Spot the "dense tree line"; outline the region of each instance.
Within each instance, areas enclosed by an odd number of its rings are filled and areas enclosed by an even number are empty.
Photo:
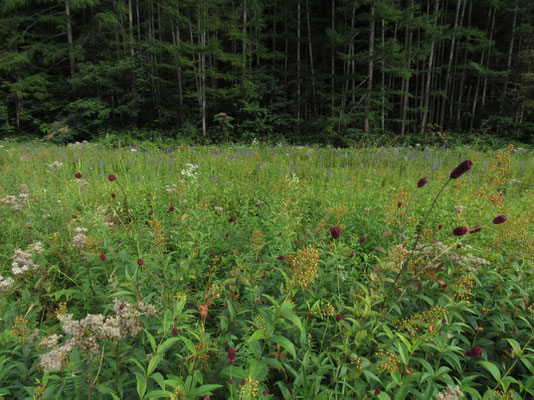
[[[528,0],[28,0],[0,0],[0,134],[36,133],[58,137],[81,137],[111,128],[147,127],[210,140],[286,137],[308,141],[324,141],[342,145],[365,136],[388,135],[438,135],[472,131],[524,140],[534,139],[534,1]]]

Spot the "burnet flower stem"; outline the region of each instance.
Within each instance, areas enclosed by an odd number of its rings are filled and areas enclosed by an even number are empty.
[[[424,219],[422,223],[417,236],[410,255],[402,265],[397,275],[394,280],[392,285],[390,289],[386,294],[381,311],[385,308],[389,296],[396,286],[396,284],[402,274],[406,268],[412,260],[418,243],[422,233],[424,227],[437,201],[441,194],[452,179],[453,178],[449,178],[441,188],[434,199],[432,204]]]

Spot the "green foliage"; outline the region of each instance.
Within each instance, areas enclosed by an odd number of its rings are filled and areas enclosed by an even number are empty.
[[[165,143],[158,132],[132,129],[124,136],[109,133],[100,143],[78,143],[60,147],[36,142],[20,144],[3,141],[0,147],[0,205],[4,218],[0,238],[0,395],[15,398],[215,398],[219,399],[278,398],[435,398],[441,392],[458,390],[473,399],[534,396],[534,291],[532,209],[534,159],[528,150],[511,148],[483,153],[464,146],[458,149],[391,147],[346,150],[283,146],[177,146],[161,150],[156,145]],[[460,157],[473,160],[472,170],[453,181],[448,177]],[[481,226],[483,231],[458,237],[451,232],[457,226]],[[504,225],[491,223],[497,214],[507,214]],[[66,129],[65,124],[48,125],[49,133]],[[228,122],[231,133],[235,122],[219,115],[221,127]],[[426,186],[416,187],[422,175],[430,178]],[[135,146],[125,140],[133,136]]]

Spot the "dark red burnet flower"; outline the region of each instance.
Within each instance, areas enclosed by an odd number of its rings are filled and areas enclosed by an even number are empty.
[[[262,392],[263,396],[267,396],[269,394],[268,389],[267,391],[266,389]]]
[[[115,198],[116,196],[115,192],[114,194],[113,192],[111,195],[112,198]]]
[[[240,386],[245,386],[246,384],[246,380],[242,379],[244,380],[241,380],[240,384],[242,385]]]
[[[375,391],[375,395],[379,396],[378,395],[382,392],[381,391],[380,389],[376,389]]]
[[[501,224],[507,221],[507,217],[504,215],[500,215],[496,217],[495,217],[493,221],[494,224]]]
[[[419,188],[421,188],[426,185],[429,181],[430,180],[426,177],[422,178],[418,181],[417,186]]]
[[[332,238],[334,239],[338,239],[340,236],[341,232],[341,228],[337,226],[336,226],[329,228]]]
[[[282,261],[286,259],[286,257],[282,255],[280,256],[278,256],[278,260],[281,260]]]
[[[175,210],[175,207],[172,205],[171,204],[168,210],[168,212],[171,212]]]
[[[76,174],[75,172],[75,177],[79,179],[82,178],[82,174],[78,172]]]
[[[76,214],[72,214],[72,218],[75,219],[77,218],[77,215]]]
[[[336,317],[336,321],[338,322],[342,320],[343,318],[342,314],[337,314]]]
[[[475,346],[477,347],[473,347],[466,351],[466,355],[472,358],[479,358],[481,357],[483,353],[483,349],[481,347]]]
[[[398,202],[397,207],[398,205],[398,208],[402,207],[403,203],[402,202]]]
[[[439,223],[438,228],[440,231],[443,227],[443,225],[441,224],[440,225]]]
[[[114,174],[110,174],[108,177],[108,179],[111,183],[112,182],[116,180],[116,176]]]
[[[172,333],[173,335],[177,335],[179,332],[179,330],[175,327],[173,328],[172,329]]]
[[[153,215],[153,210],[150,210],[149,213],[149,215]]]
[[[227,357],[230,365],[233,365],[235,360],[236,355],[236,351],[235,348],[230,348],[228,351]]]
[[[453,233],[456,236],[461,236],[465,235],[468,231],[467,227],[462,226],[454,228]]]
[[[366,241],[366,237],[364,236],[363,235],[360,239],[360,243],[364,243]]]
[[[106,259],[106,258],[105,254],[101,253],[100,256],[99,256],[102,261],[105,261]]]
[[[474,227],[469,230],[469,233],[472,234],[477,233],[481,231],[482,231],[483,228],[480,226],[476,226],[478,227]]]
[[[233,216],[229,218],[228,222],[235,222],[237,218],[234,216]]]
[[[140,266],[144,265],[144,260],[142,259],[138,259],[137,262],[138,265]]]
[[[473,164],[471,160],[465,160],[461,163],[451,172],[450,177],[452,179],[456,179],[458,178],[469,170],[470,170]]]

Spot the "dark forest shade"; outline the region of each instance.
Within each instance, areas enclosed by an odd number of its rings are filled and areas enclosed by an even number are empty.
[[[533,140],[534,125],[534,82],[528,70],[534,61],[534,2],[530,0],[501,0],[497,6],[489,0],[377,0],[366,2],[347,0],[214,0],[192,1],[164,0],[113,1],[89,0],[55,2],[4,0],[0,6],[0,135],[35,134],[55,140],[80,139],[108,129],[147,128],[165,130],[177,135],[214,140],[270,139],[281,137],[300,142],[328,142],[345,145],[367,136],[416,134],[423,138],[435,131],[450,132],[484,131],[514,139]]]

